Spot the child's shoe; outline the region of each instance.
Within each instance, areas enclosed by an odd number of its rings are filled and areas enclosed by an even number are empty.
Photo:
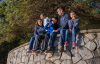
[[[32,49],[33,52],[35,49]]]
[[[68,44],[69,43],[65,42],[64,46],[68,46]]]
[[[72,44],[73,49],[76,45],[76,43],[74,41]]]
[[[27,53],[31,53],[32,51],[33,50],[28,50]]]

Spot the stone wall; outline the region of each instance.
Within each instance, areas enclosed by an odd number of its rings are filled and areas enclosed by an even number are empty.
[[[73,48],[72,50],[71,45],[72,41],[70,40],[72,39],[71,34],[69,38],[69,43],[70,43],[68,47],[64,47],[65,51],[66,52],[58,53],[57,50],[59,49],[60,45],[60,35],[56,35],[58,36],[56,37],[54,46],[55,50],[54,53],[43,53],[45,52],[36,54],[31,53],[27,53],[27,51],[29,47],[29,42],[22,45],[12,50],[8,53],[7,64],[100,64],[100,29],[94,29],[90,30],[83,30],[79,32],[78,33],[76,38],[78,39],[76,41],[77,45],[74,50]]]

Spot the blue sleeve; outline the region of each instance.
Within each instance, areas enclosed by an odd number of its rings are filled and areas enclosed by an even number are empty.
[[[59,31],[62,29],[66,28],[68,25],[69,15],[67,14],[62,18],[64,18],[63,22],[60,28],[56,29]]]
[[[53,27],[54,25],[54,23],[53,25],[50,19],[49,21],[50,27]]]
[[[71,21],[69,19],[68,22],[69,29],[72,29]]]
[[[47,23],[45,27],[43,28],[47,30],[48,30],[48,27],[49,23]]]
[[[75,23],[73,27],[75,28],[76,27],[79,25],[80,19],[78,19],[76,23]]]
[[[37,27],[35,27],[34,32],[34,36],[37,36],[38,35],[37,31]]]

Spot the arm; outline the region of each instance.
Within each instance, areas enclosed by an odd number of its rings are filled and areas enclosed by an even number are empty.
[[[45,27],[43,28],[47,30],[48,30],[48,27],[49,23],[47,23]]]
[[[34,36],[37,36],[38,35],[37,31],[37,27],[35,27],[34,32]]]
[[[61,22],[63,22],[60,28],[56,29],[59,31],[62,29],[66,28],[66,26],[68,26],[69,15],[66,14],[63,18],[65,19]]]
[[[79,18],[73,27],[74,28],[78,26],[80,21],[80,20]]]

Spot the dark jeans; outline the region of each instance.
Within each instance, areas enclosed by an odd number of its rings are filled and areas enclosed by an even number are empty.
[[[56,35],[60,33],[58,32],[51,32],[50,35],[50,41],[48,46],[53,47],[55,37],[58,36]]]
[[[36,47],[35,48],[36,50],[40,49],[41,41],[43,38],[44,40],[43,45],[44,46],[42,47],[46,49],[48,44],[49,36],[50,38],[50,33],[46,33],[48,34],[40,35],[37,37]]]
[[[32,47],[34,50],[35,48],[36,43],[37,39],[37,36],[32,36],[34,37],[31,37],[29,46],[29,50],[32,50]],[[34,48],[33,47],[33,42],[34,44]],[[35,44],[34,42],[35,39]]]

